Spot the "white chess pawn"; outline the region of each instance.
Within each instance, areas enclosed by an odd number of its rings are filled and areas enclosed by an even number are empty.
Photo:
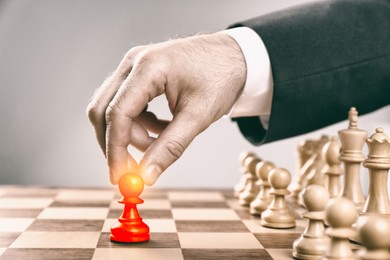
[[[297,259],[314,260],[323,258],[329,246],[329,238],[325,234],[324,222],[325,216],[325,210],[329,197],[327,190],[323,186],[315,185],[310,185],[305,190],[303,194],[303,198],[305,206],[309,211],[303,213],[303,217],[309,220],[308,226],[303,233],[293,244],[293,258]]]
[[[331,198],[339,197],[341,194],[341,188],[340,177],[342,173],[341,162],[339,158],[340,156],[340,152],[341,146],[337,138],[338,137],[332,137],[325,148],[326,150],[325,154],[326,162],[329,166],[325,174],[328,176],[328,191]]]
[[[255,168],[258,162],[260,162],[260,159],[255,157],[248,157],[244,162],[246,169],[245,178],[246,176],[246,185],[244,189],[239,195],[239,204],[243,206],[249,206],[250,203],[254,200],[257,195],[259,191],[259,189],[257,185],[256,184],[257,178],[255,172]]]
[[[349,238],[353,237],[357,234],[352,227],[355,222],[357,218],[357,211],[355,205],[352,201],[344,197],[339,198],[334,198],[330,200],[325,210],[326,214],[326,220],[330,227],[327,229],[326,234],[330,237],[331,241],[330,246],[326,253],[325,259],[334,260],[354,260],[358,259],[356,255],[353,252],[350,245]]]
[[[255,215],[261,215],[268,207],[272,200],[272,196],[270,193],[270,185],[268,181],[268,178],[270,171],[276,167],[272,162],[266,161],[262,161],[264,162],[259,162],[256,166],[255,172],[258,179],[257,183],[260,188],[260,190],[257,196],[250,204],[250,214]]]
[[[366,249],[359,252],[360,258],[364,260],[390,260],[390,250],[389,252],[390,244],[390,223],[384,218],[379,215],[370,215],[372,216],[367,216],[364,222],[359,229],[359,235],[362,242]]]
[[[266,227],[275,228],[293,228],[296,226],[295,219],[291,210],[288,206],[286,201],[285,196],[289,194],[287,188],[291,181],[291,175],[286,169],[280,168],[274,168],[269,174],[269,182],[272,188],[271,192],[274,196],[272,201],[267,210],[262,213],[261,218],[261,225]]]
[[[254,153],[250,151],[245,151],[241,153],[240,153],[239,157],[240,169],[240,174],[241,174],[239,182],[235,185],[234,190],[234,196],[238,198],[239,194],[244,190],[246,183],[246,178],[245,176],[246,168],[244,164],[245,160],[249,157],[256,157],[255,153]]]

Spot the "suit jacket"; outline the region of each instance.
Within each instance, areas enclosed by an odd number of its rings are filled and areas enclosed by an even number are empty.
[[[252,143],[256,145],[278,140],[312,131],[342,120],[346,119],[349,108],[354,105],[361,115],[390,104],[390,0],[338,0],[318,2],[307,5],[303,5],[269,14],[236,24],[230,27],[245,26],[250,27],[260,35],[268,51],[272,68],[274,83],[274,89],[271,114],[268,130],[263,129],[258,117],[248,117],[235,119],[245,137]]]

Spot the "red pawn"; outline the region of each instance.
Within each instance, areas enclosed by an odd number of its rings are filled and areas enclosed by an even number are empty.
[[[148,241],[150,238],[149,232],[149,228],[142,220],[138,213],[137,206],[135,205],[143,203],[143,200],[138,197],[142,193],[144,186],[143,181],[138,174],[134,173],[129,173],[122,176],[118,183],[120,192],[123,196],[123,198],[117,202],[124,204],[124,210],[121,216],[116,223],[111,226],[111,233],[110,237],[111,241],[122,242],[139,242]]]

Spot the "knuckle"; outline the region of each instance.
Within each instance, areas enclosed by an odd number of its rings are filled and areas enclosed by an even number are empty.
[[[133,57],[134,57],[143,50],[144,50],[146,46],[140,45],[141,46],[136,46],[131,48],[125,55],[125,58],[128,59],[133,59]]]
[[[90,122],[94,123],[98,121],[101,116],[101,113],[100,113],[98,108],[96,104],[92,102],[87,106],[86,112],[88,119],[89,117]]]
[[[105,112],[105,117],[106,123],[108,123],[112,121],[112,118],[116,116],[117,114],[118,116],[118,110],[116,105],[110,104],[109,104]]]
[[[170,140],[165,146],[165,148],[169,155],[173,157],[176,160],[180,158],[184,152],[185,151],[185,147],[180,141],[174,140]]]

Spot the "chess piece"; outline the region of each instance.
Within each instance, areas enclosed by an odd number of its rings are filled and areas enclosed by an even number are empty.
[[[296,198],[301,197],[303,191],[310,181],[316,174],[316,170],[321,169],[321,165],[324,160],[323,160],[319,151],[320,151],[322,146],[328,139],[328,137],[324,135],[318,140],[310,140],[312,139],[307,140],[302,144],[299,145],[297,149],[298,153],[298,171],[296,175],[298,176],[298,180],[292,186],[292,197]],[[317,178],[314,182],[318,182]]]
[[[315,141],[312,148],[313,152],[313,158],[312,163],[307,170],[303,183],[302,188],[305,188],[309,185],[320,185],[326,187],[327,185],[327,175],[325,175],[325,170],[327,169],[327,165],[325,159],[325,153],[326,149],[324,149],[330,140],[329,136],[324,135],[319,139]],[[303,189],[302,189],[298,195],[298,204],[304,206],[304,203],[302,197]]]
[[[367,136],[367,132],[359,129],[357,123],[358,117],[358,113],[354,107],[352,107],[349,112],[349,124],[348,129],[340,130],[338,133],[342,148],[341,153],[340,159],[344,165],[344,185],[342,193],[342,196],[350,199],[354,203],[360,213],[365,201],[365,198],[362,191],[360,179],[360,167],[365,158],[362,153],[364,142]]]
[[[352,228],[353,223],[357,220],[357,213],[355,205],[352,201],[344,197],[330,199],[325,211],[326,216],[326,220],[330,227],[326,230],[326,234],[330,237],[331,241],[329,249],[327,251],[324,259],[341,260],[354,260],[358,259],[352,250],[349,242],[349,238],[355,236],[356,232]]]
[[[250,151],[247,151],[240,153],[239,158],[240,168],[240,172],[241,176],[239,182],[235,185],[234,190],[234,196],[238,198],[239,194],[243,191],[246,185],[246,178],[245,176],[246,168],[244,164],[245,160],[249,157],[256,157],[255,153],[254,153]]]
[[[281,168],[276,168],[271,170],[269,174],[269,182],[272,188],[271,192],[274,196],[272,201],[267,210],[262,213],[261,220],[261,225],[266,227],[277,228],[294,228],[296,224],[295,219],[291,210],[288,206],[286,201],[285,196],[289,194],[287,188],[291,181],[291,176],[289,172],[285,169]]]
[[[247,157],[249,158],[245,159],[244,164],[246,167],[246,172],[244,175],[246,179],[246,185],[244,189],[239,195],[239,204],[243,206],[249,206],[250,203],[254,200],[257,195],[259,191],[259,187],[256,184],[257,178],[255,172],[256,165],[260,162],[260,159],[255,157]]]
[[[390,141],[388,137],[384,132],[383,128],[377,128],[376,133],[366,140],[369,152],[368,154],[368,158],[364,161],[363,166],[367,168],[370,176],[369,193],[362,211],[362,214],[369,213],[375,213],[390,216],[390,204],[387,187],[388,179],[388,171],[390,167]]]
[[[250,204],[250,214],[255,215],[259,215],[267,209],[272,200],[272,196],[270,193],[270,185],[268,181],[268,178],[270,171],[276,167],[272,162],[266,161],[262,161],[264,162],[259,162],[256,166],[255,172],[258,179],[257,183],[260,188],[260,190],[257,196]]]
[[[303,213],[303,217],[309,220],[308,226],[303,233],[293,244],[293,259],[303,259],[307,260],[322,259],[324,256],[329,246],[329,238],[325,234],[324,224],[325,214],[325,208],[329,199],[329,195],[327,191],[323,186],[315,185],[310,185],[305,190],[303,194],[303,200],[308,211]]]
[[[324,135],[317,141],[316,147],[316,151],[315,151],[318,155],[315,160],[314,163],[314,175],[309,179],[308,184],[309,185],[315,184],[316,185],[320,185],[326,187],[327,183],[327,175],[325,175],[325,170],[326,170],[328,166],[326,162],[325,154],[327,149],[324,147],[331,141],[331,137]]]
[[[111,231],[110,240],[118,242],[141,242],[146,241],[150,239],[149,231],[149,227],[144,223],[138,213],[137,204],[143,203],[143,200],[138,197],[142,193],[144,186],[143,181],[139,175],[135,173],[129,173],[122,176],[118,184],[120,192],[123,196],[123,198],[117,202],[124,204],[124,209],[122,214],[118,221],[111,226]]]
[[[338,141],[337,137],[332,137],[330,141],[331,142],[328,142],[325,148],[326,151],[325,156],[327,165],[328,163],[328,168],[325,173],[328,177],[328,190],[330,198],[340,197],[341,191],[340,176],[342,173],[341,163],[339,159],[340,151],[340,144]]]
[[[389,250],[390,246],[390,224],[385,218],[378,216],[372,215],[367,217],[365,221],[359,229],[359,236],[362,242],[366,249],[359,251],[358,253],[361,259],[366,260],[390,260],[390,254]]]

